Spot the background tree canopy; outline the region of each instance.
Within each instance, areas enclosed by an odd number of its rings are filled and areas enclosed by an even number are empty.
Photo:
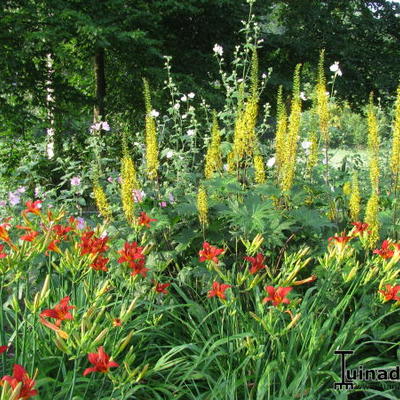
[[[43,130],[48,123],[46,115],[46,86],[51,85],[54,92],[56,121],[60,130],[70,129],[76,120],[91,121],[93,106],[100,107],[100,115],[121,114],[134,123],[143,113],[141,78],[148,77],[157,99],[161,95],[165,76],[163,55],[172,56],[172,71],[183,90],[191,90],[206,98],[212,105],[218,107],[218,97],[209,83],[217,77],[218,66],[213,57],[212,48],[215,43],[221,44],[228,61],[234,48],[241,40],[239,31],[250,10],[246,0],[2,0],[0,19],[0,130],[3,135],[30,135],[33,128]],[[400,5],[390,1],[343,0],[327,1],[310,0],[284,1],[265,0],[254,3],[254,11],[260,23],[263,46],[260,53],[261,72],[272,66],[273,71],[268,85],[267,100],[274,102],[277,85],[282,84],[289,91],[294,67],[299,62],[304,64],[303,72],[305,81],[314,79],[319,50],[325,47],[327,66],[338,60],[345,77],[335,85],[339,97],[348,99],[354,107],[365,101],[371,89],[384,100],[392,100],[400,74],[399,22]],[[49,84],[49,69],[45,60],[49,54],[53,58],[53,71]],[[93,60],[97,60],[96,74]]]

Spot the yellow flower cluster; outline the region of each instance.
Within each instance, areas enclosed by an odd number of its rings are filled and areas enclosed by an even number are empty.
[[[121,164],[121,197],[124,214],[126,219],[128,223],[132,223],[134,219],[134,214],[133,189],[139,189],[139,185],[137,180],[135,167],[132,158],[127,154],[122,157]]]
[[[95,199],[97,208],[99,212],[103,217],[107,219],[111,219],[111,209],[104,191],[97,179],[94,182],[93,190],[93,194]]]
[[[300,82],[300,72],[301,64],[297,64],[294,74],[293,89],[291,107],[291,112],[289,117],[288,132],[287,138],[285,144],[284,158],[280,173],[280,184],[281,188],[285,193],[289,192],[292,186],[296,167],[297,145],[299,135],[301,116]]]
[[[255,149],[256,137],[255,128],[257,119],[259,98],[258,91],[258,58],[256,50],[254,48],[252,58],[250,75],[251,81],[250,96],[246,102],[243,102],[244,92],[244,86],[240,85],[239,96],[239,101],[235,124],[232,155],[229,158],[229,170],[235,170],[240,162],[242,161],[245,155],[252,157]]]
[[[255,182],[259,184],[265,183],[266,182],[266,178],[263,158],[261,154],[256,154],[258,155],[255,155],[253,160],[254,162],[255,178]]]
[[[217,115],[215,111],[213,113],[213,120],[211,132],[211,141],[208,147],[205,164],[205,176],[207,179],[212,177],[214,173],[222,168],[222,159],[220,151],[220,132],[218,124]]]
[[[378,125],[377,118],[373,103],[373,93],[371,92],[370,96],[370,100],[367,114],[368,124],[368,141],[370,156],[370,179],[371,183],[372,191],[377,194],[379,193],[379,146]]]
[[[318,68],[318,78],[316,91],[317,97],[317,112],[319,119],[319,126],[322,138],[323,138],[325,149],[328,149],[329,143],[329,119],[328,96],[326,86],[326,81],[324,71],[324,49],[320,53]]]
[[[151,113],[152,111],[151,97],[150,92],[149,85],[146,79],[143,79],[144,85],[144,95],[146,114],[145,120],[146,154],[146,163],[147,175],[150,180],[157,180],[157,173],[159,165],[158,156],[158,148],[156,126],[155,120]]]
[[[285,158],[285,145],[287,130],[287,115],[286,108],[283,102],[282,87],[283,86],[279,86],[277,97],[277,121],[275,139],[275,152],[276,164],[279,170],[283,163]]]
[[[394,190],[397,190],[397,186],[400,180],[400,84],[397,89],[397,96],[395,106],[395,117],[393,127],[393,139],[392,143],[391,164],[391,168],[393,176],[394,186]]]
[[[358,221],[358,219],[360,212],[360,205],[361,199],[359,186],[358,177],[357,173],[354,173],[352,177],[349,203],[350,215],[353,222]]]
[[[198,215],[200,223],[204,226],[208,224],[208,206],[207,195],[206,191],[203,186],[200,186],[197,197],[197,203]]]
[[[365,216],[365,222],[369,225],[368,230],[369,228],[370,233],[368,237],[368,247],[373,248],[379,240],[379,232],[380,226],[378,218],[379,204],[379,198],[377,193],[373,192],[367,204]]]

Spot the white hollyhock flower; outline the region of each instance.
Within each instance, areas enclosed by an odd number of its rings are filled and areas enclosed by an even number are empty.
[[[157,110],[153,110],[150,112],[150,116],[155,117],[153,118],[157,118],[159,116],[159,112]]]
[[[190,99],[193,99],[195,97],[195,93],[191,92],[187,95]]]
[[[275,165],[276,159],[277,158],[273,157],[271,158],[267,161],[267,165],[270,169],[271,168]]]
[[[306,150],[307,149],[308,149],[312,146],[312,142],[308,141],[303,141],[301,144],[302,148]]]
[[[342,76],[342,72],[339,67],[339,63],[340,62],[336,61],[330,66],[330,71],[334,73],[339,76]]]
[[[172,150],[171,150],[166,153],[166,157],[169,159],[173,157],[173,153],[174,154]]]
[[[223,47],[221,45],[215,44],[213,48],[214,53],[218,54],[220,56],[224,55],[223,54]]]
[[[190,136],[194,136],[195,134],[195,130],[194,129],[191,129],[187,130],[187,135]]]

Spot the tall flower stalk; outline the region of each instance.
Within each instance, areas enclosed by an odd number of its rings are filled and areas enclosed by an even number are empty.
[[[283,101],[282,86],[279,86],[277,97],[277,121],[275,137],[275,153],[276,163],[278,170],[278,175],[283,163],[285,159],[285,142],[287,138],[287,114],[285,105]]]
[[[232,152],[229,156],[229,170],[238,170],[238,166],[243,160],[245,156],[253,157],[255,149],[256,135],[255,128],[257,119],[259,99],[258,86],[258,58],[256,49],[254,47],[251,65],[250,78],[251,82],[249,98],[245,101],[242,100],[244,96],[244,87],[242,84],[239,91],[239,99],[234,131],[233,146]]]
[[[211,141],[208,147],[205,163],[205,177],[208,179],[212,177],[214,173],[222,168],[222,159],[220,149],[220,130],[218,125],[218,121],[216,112],[214,110],[213,115],[213,119],[211,133]]]
[[[280,185],[283,192],[288,193],[292,187],[293,183],[296,166],[297,148],[300,128],[301,116],[300,82],[300,72],[301,64],[298,64],[295,69],[294,75],[291,108],[289,119],[287,140],[285,144],[284,159],[282,167],[282,171]]]
[[[371,92],[369,101],[369,105],[367,114],[368,126],[368,142],[370,157],[370,171],[371,191],[371,195],[367,205],[365,218],[365,222],[369,225],[370,234],[368,240],[368,244],[370,248],[375,246],[379,239],[379,232],[380,226],[378,217],[379,207],[379,142],[378,123],[375,108],[373,102],[373,93]]]
[[[399,202],[397,194],[400,188],[400,84],[397,89],[397,94],[395,106],[395,114],[392,131],[393,131],[392,149],[391,156],[390,165],[392,173],[392,184],[395,200],[393,215],[393,226],[396,227],[397,220],[398,200]],[[398,231],[399,230],[395,229],[395,234],[396,240],[398,237]]]
[[[321,49],[318,67],[318,75],[316,91],[317,99],[317,106],[316,108],[319,119],[319,126],[321,137],[324,143],[325,154],[324,154],[326,166],[325,178],[328,183],[329,175],[328,153],[329,145],[329,116],[328,95],[326,85],[326,80],[324,70],[324,57],[325,51]]]
[[[159,160],[158,159],[158,148],[156,126],[155,119],[152,115],[152,110],[151,97],[149,85],[147,80],[143,78],[144,90],[144,97],[146,114],[145,121],[145,130],[146,152],[146,165],[147,175],[150,180],[156,180],[158,175]]]

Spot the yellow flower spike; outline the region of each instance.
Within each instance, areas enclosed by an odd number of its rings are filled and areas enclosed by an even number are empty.
[[[379,146],[378,123],[376,113],[373,102],[373,94],[371,91],[368,110],[367,114],[368,122],[368,143],[370,155],[370,176],[371,186],[374,193],[379,194],[379,173],[380,175],[379,166]]]
[[[368,228],[370,232],[368,236],[367,245],[369,248],[373,248],[379,240],[379,234],[380,226],[378,218],[379,206],[379,198],[377,193],[373,192],[366,206],[365,221],[369,226]]]
[[[350,214],[352,221],[357,221],[360,213],[361,205],[360,207],[361,199],[360,190],[359,188],[358,177],[357,173],[354,173],[352,177],[351,186],[351,192],[349,202],[349,206]]]
[[[137,180],[135,167],[132,158],[127,154],[122,157],[121,164],[121,198],[125,217],[128,223],[132,224],[134,220],[134,212],[133,189],[139,189],[139,185]]]
[[[253,156],[255,148],[254,147],[256,140],[255,128],[257,119],[259,98],[258,91],[258,58],[256,49],[253,49],[253,52],[251,64],[250,79],[251,80],[250,95],[246,102],[243,102],[244,92],[244,86],[242,83],[239,88],[239,100],[235,123],[233,145],[232,155],[228,157],[229,172],[237,169],[238,164],[242,161],[245,155],[249,156]]]
[[[296,168],[297,146],[299,136],[301,117],[300,81],[300,72],[301,64],[298,64],[295,69],[293,84],[293,90],[291,106],[291,112],[289,117],[288,136],[285,144],[284,161],[282,167],[281,181],[280,184],[282,191],[286,193],[289,192],[292,186]]]
[[[222,167],[222,159],[220,151],[220,132],[218,124],[217,115],[215,111],[213,113],[213,120],[211,132],[211,141],[208,147],[206,156],[205,167],[205,177],[208,179],[212,177],[215,172],[219,171]]]
[[[147,175],[150,180],[156,180],[158,175],[159,160],[158,159],[158,149],[157,134],[155,118],[152,115],[152,108],[150,90],[148,82],[146,79],[143,79],[144,89],[144,96],[146,113],[145,122],[145,130],[146,152],[146,165]]]
[[[99,183],[97,179],[94,183],[93,189],[93,193],[98,211],[103,217],[107,219],[111,219],[112,214],[111,213],[111,209],[109,204],[105,193],[103,189]]]
[[[198,217],[200,222],[203,227],[207,225],[208,223],[208,207],[207,194],[205,188],[202,186],[200,186],[197,197],[197,203]]]
[[[262,184],[266,182],[266,178],[263,158],[261,154],[257,154],[259,155],[255,155],[253,160],[254,162],[255,178],[255,182],[258,184]]]
[[[348,197],[350,197],[352,192],[352,186],[351,182],[347,181],[349,182],[345,182],[343,186],[343,194]]]
[[[318,78],[316,91],[317,93],[317,112],[319,119],[319,125],[321,136],[324,142],[325,150],[325,158],[327,155],[329,144],[329,120],[330,120],[328,104],[328,96],[326,86],[326,81],[324,71],[324,60],[325,50],[321,50],[320,55],[318,67]]]
[[[393,130],[392,128],[393,133],[392,148],[390,164],[393,176],[394,187],[394,191],[396,191],[400,182],[400,84],[397,89],[397,94],[395,106],[395,118],[393,124]]]
[[[281,176],[280,169],[285,159],[285,142],[287,139],[287,116],[286,107],[283,102],[282,87],[283,86],[279,86],[277,98],[277,121],[275,137],[275,153],[276,163],[278,170],[278,176]]]

